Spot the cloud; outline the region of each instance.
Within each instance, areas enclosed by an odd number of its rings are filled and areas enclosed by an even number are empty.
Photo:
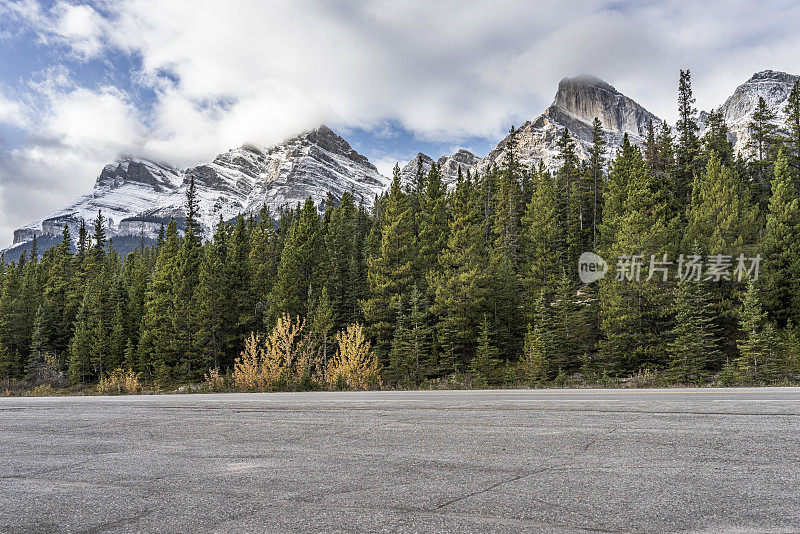
[[[209,160],[214,154],[246,142],[270,144],[323,122],[371,133],[384,146],[370,154],[384,172],[392,159],[417,152],[406,145],[393,151],[384,147],[400,129],[419,141],[455,146],[475,138],[500,139],[512,123],[534,118],[549,104],[560,78],[585,72],[602,77],[664,119],[674,121],[678,68],[692,68],[698,108],[717,106],[754,72],[767,68],[794,71],[800,63],[800,35],[792,29],[800,22],[800,6],[794,1],[735,2],[686,0],[627,2],[588,0],[519,3],[515,0],[425,2],[418,0],[399,2],[344,0],[230,0],[130,0],[85,2],[58,0],[49,6],[29,0],[0,4],[0,39],[24,39],[50,66],[42,81],[35,77],[0,95],[0,121],[28,130],[26,142],[12,149],[0,147],[3,210],[25,198],[24,182],[48,184],[57,191],[47,206],[58,207],[77,191],[83,192],[106,161],[125,151],[186,166]],[[10,226],[46,215],[42,209],[4,213]],[[82,71],[99,63],[105,65],[104,75],[82,76]],[[0,220],[0,243],[7,232]],[[141,90],[153,98],[136,99]]]
[[[28,101],[40,108],[40,114],[21,147],[10,150],[0,150],[0,233],[0,243],[7,243],[14,228],[56,211],[68,201],[88,192],[94,179],[105,164],[122,154],[140,152],[146,131],[135,108],[124,93],[112,86],[102,86],[92,90],[72,84],[60,69],[53,69],[47,79],[33,85],[36,89]],[[22,103],[10,102],[11,109],[22,109]],[[27,118],[17,123],[27,127]],[[0,99],[0,111],[5,107]]]
[[[12,100],[8,98],[0,92],[0,122],[11,126],[22,127],[26,126],[29,123],[23,105],[19,102]]]

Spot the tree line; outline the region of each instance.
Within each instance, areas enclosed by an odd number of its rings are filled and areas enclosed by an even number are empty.
[[[107,236],[103,213],[74,240],[65,226],[61,243],[41,253],[35,248],[9,264],[0,256],[0,377],[34,383],[55,369],[77,383],[94,383],[124,368],[144,381],[164,385],[201,380],[212,369],[217,376],[233,371],[245,345],[288,319],[304,325],[316,368],[325,369],[334,358],[337,337],[362,328],[384,385],[411,388],[463,379],[474,385],[587,383],[645,373],[679,384],[781,383],[797,380],[800,366],[800,84],[792,87],[782,128],[762,98],[748,128],[750,141],[745,154],[735,154],[722,113],[711,111],[701,138],[688,69],[680,74],[677,126],[651,123],[641,148],[625,139],[616,154],[609,154],[601,122],[596,118],[588,158],[579,159],[576,142],[565,128],[558,143],[558,169],[528,168],[519,162],[514,127],[508,136],[504,161],[481,174],[460,173],[454,186],[447,188],[436,165],[404,185],[396,165],[391,186],[368,210],[347,192],[338,200],[329,197],[322,214],[311,201],[273,213],[266,209],[219,223],[210,239],[203,240],[194,183],[189,184],[182,231],[173,219],[161,231],[157,243],[120,256]],[[731,277],[616,279],[612,274],[590,285],[580,283],[576,266],[583,251],[594,251],[604,258],[745,255],[762,258],[760,277],[750,283]]]

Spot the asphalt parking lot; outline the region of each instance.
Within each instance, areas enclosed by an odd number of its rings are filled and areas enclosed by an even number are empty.
[[[659,532],[681,530],[711,532],[800,531],[800,388],[714,390],[576,390],[243,394],[41,398],[0,398],[0,532],[141,532],[432,531]]]

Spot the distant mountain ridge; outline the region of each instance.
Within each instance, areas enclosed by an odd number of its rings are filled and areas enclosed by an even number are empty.
[[[100,209],[107,220],[110,237],[156,237],[161,225],[172,217],[182,221],[184,214],[185,192],[191,177],[195,179],[202,226],[208,236],[220,219],[230,220],[238,214],[258,211],[265,204],[275,213],[284,206],[301,203],[310,196],[318,206],[324,206],[329,192],[338,200],[346,192],[351,192],[357,201],[369,205],[388,186],[388,179],[382,176],[366,157],[353,150],[348,142],[323,125],[270,147],[248,145],[220,154],[212,162],[184,170],[139,158],[125,158],[104,167],[90,192],[50,216],[14,231],[14,244],[28,243],[34,235],[61,235],[65,224],[75,236],[82,220],[91,221]]]
[[[367,206],[371,206],[375,197],[388,187],[391,179],[381,175],[368,158],[354,150],[344,138],[323,125],[270,147],[246,145],[218,155],[210,162],[185,170],[139,158],[123,158],[104,167],[91,191],[53,214],[14,231],[14,245],[7,250],[7,258],[12,259],[29,246],[34,234],[47,243],[58,241],[65,223],[75,236],[81,220],[91,221],[100,209],[108,220],[108,234],[117,240],[155,237],[162,223],[173,217],[182,222],[186,188],[191,177],[195,178],[203,229],[208,236],[219,219],[230,220],[239,213],[253,213],[266,204],[273,212],[311,197],[319,208],[324,207],[330,193],[336,202],[346,190]],[[649,121],[658,127],[663,121],[608,83],[593,76],[582,75],[561,80],[552,103],[541,115],[520,125],[516,135],[516,156],[520,163],[532,167],[541,161],[551,170],[557,168],[557,141],[566,127],[576,142],[578,158],[587,158],[592,139],[592,126],[595,116],[601,120],[611,155],[618,150],[626,133],[634,144],[644,143]],[[799,76],[765,69],[743,82],[719,108],[730,129],[730,137],[737,151],[745,151],[749,137],[748,127],[759,98],[763,97],[779,122],[785,119],[784,109],[789,92]],[[485,172],[490,166],[503,163],[508,140],[506,136],[483,159],[464,148],[436,160],[421,152],[401,168],[402,183],[409,184],[419,168],[427,173],[434,163],[439,167],[444,183],[453,184],[459,172]],[[702,132],[708,113],[702,111],[698,117]]]

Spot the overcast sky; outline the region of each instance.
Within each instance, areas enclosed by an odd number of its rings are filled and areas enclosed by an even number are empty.
[[[194,165],[245,142],[270,144],[323,122],[337,130],[384,172],[422,150],[435,157],[463,146],[483,156],[511,125],[536,117],[550,103],[560,78],[586,72],[601,77],[660,117],[675,121],[678,70],[691,67],[698,106],[704,110],[718,105],[754,72],[768,68],[800,74],[800,3],[793,1],[699,1],[643,2],[418,1],[132,0],[88,2],[0,1],[0,247],[10,244],[12,229],[45,216],[89,190],[104,164],[125,153],[185,166]]]

